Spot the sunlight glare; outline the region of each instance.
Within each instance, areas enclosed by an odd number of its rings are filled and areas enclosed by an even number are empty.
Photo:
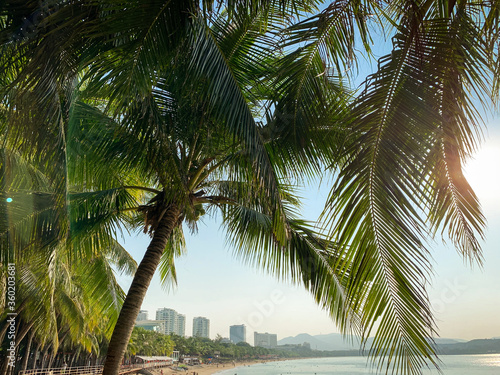
[[[493,140],[489,139],[480,149],[478,153],[469,160],[464,169],[465,176],[476,193],[480,200],[483,210],[500,209],[500,139]]]

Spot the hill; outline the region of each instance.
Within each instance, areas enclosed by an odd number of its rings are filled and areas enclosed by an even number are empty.
[[[287,337],[278,341],[278,345],[297,345],[302,344],[305,342],[310,343],[311,349],[316,350],[330,351],[339,350],[351,350],[359,348],[359,341],[357,340],[353,343],[351,343],[345,339],[340,334],[336,333],[317,335],[313,336],[306,333],[302,333],[293,337]]]
[[[500,353],[500,339],[477,339],[466,342],[457,343],[451,344],[438,344],[438,352],[441,354],[450,355],[473,354],[481,354]]]
[[[328,351],[351,350],[358,350],[360,346],[359,339],[353,337],[346,339],[340,334],[336,333],[313,335],[315,336],[306,333],[302,333],[292,337],[292,336],[284,338],[278,341],[278,345],[300,345],[306,342],[310,344],[311,349],[315,350]],[[466,343],[465,340],[446,338],[438,338],[434,340],[441,349],[441,346],[446,347],[448,351],[448,345],[462,344]],[[367,347],[370,347],[373,338],[369,338],[367,342]]]

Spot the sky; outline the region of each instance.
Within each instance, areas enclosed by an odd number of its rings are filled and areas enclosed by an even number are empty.
[[[278,280],[253,266],[245,264],[233,255],[232,247],[225,244],[224,233],[219,227],[218,217],[199,222],[199,232],[193,236],[185,229],[187,253],[176,261],[178,284],[176,288],[167,290],[161,286],[159,276],[155,275],[141,309],[149,310],[149,318],[154,320],[156,309],[167,307],[186,315],[186,336],[191,336],[193,318],[201,315],[210,319],[210,337],[215,338],[217,334],[229,338],[229,325],[242,324],[247,325],[247,342],[253,345],[253,331],[276,333],[279,339],[303,333],[320,334],[339,332],[327,314],[318,307],[309,293],[302,287]],[[500,336],[500,251],[500,196],[498,192],[500,184],[500,118],[494,118],[487,126],[486,140],[481,149],[466,166],[466,175],[481,200],[488,223],[486,238],[482,246],[484,253],[484,267],[467,265],[451,244],[444,244],[440,237],[430,244],[432,251],[434,274],[428,289],[440,337],[470,339]],[[321,211],[329,191],[327,184],[305,187],[301,195],[306,198],[302,216],[310,220],[315,220]],[[124,246],[139,263],[149,242],[149,236],[141,235],[125,238]],[[128,277],[118,276],[119,281],[126,291],[132,279]]]

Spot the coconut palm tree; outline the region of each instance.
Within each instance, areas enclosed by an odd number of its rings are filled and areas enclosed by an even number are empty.
[[[138,220],[131,214],[136,210],[153,238],[151,244],[133,282],[109,347],[107,365],[117,367],[127,343],[134,321],[150,280],[166,245],[163,273],[168,276],[173,270],[173,255],[178,254],[182,239],[180,223],[184,220],[193,227],[205,210],[204,205],[223,208],[230,230],[250,245],[252,239],[238,232],[253,233],[253,241],[265,240],[267,251],[259,257],[281,274],[286,266],[295,271],[293,277],[298,278],[300,268],[304,269],[303,279],[325,305],[346,310],[346,306],[339,304],[341,284],[329,268],[330,258],[325,241],[319,239],[300,222],[289,219],[283,207],[284,202],[295,203],[291,195],[279,185],[277,173],[267,176],[258,167],[268,156],[263,144],[256,142],[257,150],[250,149],[227,128],[226,119],[219,114],[213,115],[209,101],[199,101],[199,93],[207,89],[199,79],[191,82],[192,89],[187,91],[182,74],[188,74],[179,68],[176,75],[159,79],[151,95],[132,104],[118,121],[105,115],[101,110],[84,102],[73,101],[68,104],[70,115],[62,131],[68,131],[65,148],[66,176],[69,187],[67,206],[72,214],[69,231],[65,235],[66,240],[76,246],[92,241],[91,248],[107,245],[102,241],[114,220],[121,219],[129,225],[137,225]],[[148,193],[150,199],[139,206],[130,198],[129,191]],[[294,249],[286,255],[281,253],[292,236]],[[256,128],[249,128],[250,139],[258,140],[260,136]],[[346,311],[334,313],[343,319],[353,315]],[[326,288],[319,288],[325,278],[331,280]],[[140,181],[133,180],[136,175],[141,175]],[[215,49],[210,43],[205,49]],[[313,273],[313,267],[323,273]],[[273,140],[273,135],[268,133],[267,138]],[[296,253],[290,261],[286,259]],[[274,243],[274,248],[267,248]]]
[[[24,341],[22,368],[26,370],[32,342],[36,342],[47,351],[51,350],[52,362],[60,345],[76,347],[81,346],[84,350],[98,352],[99,344],[103,337],[109,337],[124,298],[124,293],[115,278],[112,266],[119,270],[134,273],[136,263],[116,241],[101,247],[97,253],[92,249],[82,236],[77,236],[78,228],[72,229],[76,242],[61,241],[58,237],[57,195],[52,192],[49,180],[43,173],[43,168],[37,168],[33,159],[30,163],[17,152],[4,147],[2,151],[2,173],[0,180],[2,197],[7,206],[6,213],[0,220],[0,233],[2,265],[1,270],[6,272],[8,263],[15,264],[16,293],[14,311],[4,304],[1,313],[3,323],[0,327],[0,339],[3,343],[9,325],[6,318],[7,313],[16,313],[17,332],[16,339],[16,350],[21,350]],[[0,372],[6,375],[8,361],[4,358]],[[71,196],[70,201],[81,199],[79,193]],[[4,146],[10,144],[2,138]],[[69,220],[73,227],[77,224]],[[6,289],[0,290],[4,296]]]
[[[5,274],[8,263],[16,263],[16,303],[15,310],[19,329],[16,344],[18,350],[24,338],[36,341],[40,348],[51,353],[53,360],[61,341],[65,345],[80,346],[84,351],[96,350],[101,339],[110,335],[125,295],[115,279],[113,268],[130,273],[135,271],[136,263],[115,239],[100,237],[98,232],[90,241],[90,226],[83,231],[78,222],[79,211],[74,203],[83,201],[85,194],[70,187],[67,175],[66,143],[63,148],[48,146],[53,152],[26,152],[21,139],[9,136],[9,129],[16,123],[19,112],[12,110],[12,102],[8,98],[0,108],[0,155],[0,194],[2,198],[2,211],[0,222],[0,273]],[[2,89],[12,83],[12,74],[2,75]],[[0,313],[4,318],[8,310],[4,299]],[[0,331],[2,342],[7,328],[7,324],[2,324]],[[2,375],[7,369],[7,361],[2,361]],[[5,284],[0,286],[1,295],[5,296]],[[121,199],[134,200],[133,196],[123,195]],[[26,346],[25,355],[29,355],[30,344]],[[58,119],[64,123],[68,116],[62,116]],[[63,108],[64,96],[59,99]]]
[[[176,81],[157,83],[158,90],[137,107],[131,106],[119,123],[94,108],[84,105],[81,113],[74,114],[84,125],[78,135],[81,155],[86,155],[79,168],[88,171],[87,160],[108,160],[110,164],[100,167],[124,173],[116,189],[145,191],[150,199],[138,206],[121,206],[113,195],[108,196],[109,202],[92,202],[93,196],[102,200],[101,192],[92,189],[91,180],[87,181],[86,189],[90,190],[86,197],[87,206],[82,210],[82,215],[94,216],[92,209],[112,208],[111,212],[101,211],[100,215],[111,215],[118,211],[131,213],[130,224],[139,225],[153,237],[133,280],[109,345],[104,371],[116,371],[120,363],[136,318],[150,282],[163,256],[162,276],[174,277],[173,258],[180,253],[183,242],[183,221],[194,231],[196,227],[196,221],[207,212],[211,214],[217,209],[221,209],[225,225],[231,238],[246,255],[277,273],[291,272],[294,279],[301,279],[323,304],[340,320],[353,319],[354,314],[348,311],[348,301],[342,301],[342,284],[329,266],[335,257],[335,253],[325,240],[315,233],[304,223],[295,219],[292,207],[297,203],[289,188],[279,183],[276,188],[281,218],[276,212],[276,202],[261,179],[242,142],[234,138],[224,125],[205,110],[207,103],[201,101],[195,90],[185,90],[185,85],[176,88]],[[137,170],[142,177],[141,183],[127,183],[127,172]],[[280,181],[285,177],[276,173],[275,180]],[[98,177],[101,171],[95,167],[93,171]],[[168,108],[164,103],[168,94]]]
[[[134,62],[126,74],[117,74],[115,67],[105,60],[102,66],[97,63],[88,73],[92,78],[85,92],[97,92],[94,87],[101,85],[110,92],[110,113],[123,106],[114,99],[127,100],[121,91],[124,86],[146,88],[133,94],[135,100],[125,112],[120,112],[121,121],[110,128],[104,126],[114,123],[110,118],[98,117],[99,131],[92,133],[88,127],[80,133],[64,134],[72,154],[66,153],[66,162],[75,159],[76,172],[86,177],[84,189],[90,193],[86,196],[79,225],[89,225],[89,221],[98,220],[103,215],[121,214],[136,208],[145,218],[146,228],[152,235],[152,241],[136,274],[111,341],[105,371],[116,372],[126,346],[137,313],[149,283],[168,240],[172,238],[171,251],[166,252],[165,273],[171,272],[172,257],[179,245],[178,236],[181,221],[186,220],[191,226],[204,211],[203,205],[222,206],[229,217],[230,231],[241,236],[242,246],[253,241],[265,240],[273,245],[274,254],[269,252],[255,258],[268,264],[274,263],[275,272],[282,273],[284,265],[282,250],[292,245],[301,253],[287,262],[290,269],[304,269],[303,279],[323,304],[335,310],[334,315],[343,321],[352,316],[343,302],[339,304],[342,286],[329,267],[333,253],[329,254],[323,241],[301,223],[289,219],[290,213],[285,212],[284,202],[296,202],[277,180],[284,177],[286,169],[275,171],[245,98],[225,63],[211,32],[204,21],[191,24],[192,35],[166,56],[169,68],[180,60],[188,58],[186,67],[176,68],[175,75],[162,72],[165,57],[155,66],[154,87],[151,93],[152,82],[148,81],[142,87],[135,82]],[[231,64],[237,68],[250,41],[263,34],[264,14],[259,13],[248,22],[248,17],[241,21],[248,31],[246,39],[220,26],[227,22],[227,14],[218,21],[220,43],[226,41],[225,52],[240,57]],[[91,164],[95,159],[107,161],[106,172],[112,164],[120,184],[107,190],[112,192],[131,190],[144,191],[153,194],[149,202],[139,207],[127,206],[113,194],[103,195],[101,175],[96,164]],[[197,59],[204,58],[206,54],[211,54],[223,70],[214,73],[222,76],[226,89],[224,94],[233,99],[234,105],[230,113],[224,103],[226,99],[209,96],[216,90],[210,77],[217,66],[207,66],[205,71],[192,69]],[[99,114],[93,107],[77,104],[71,122],[85,121],[87,124]],[[131,169],[140,170],[143,178],[142,184],[124,184]],[[288,152],[281,161],[290,164],[300,154]],[[330,287],[320,288],[324,277],[333,279]],[[271,130],[265,136],[270,141],[280,141]],[[255,80],[259,79],[263,66],[254,68]],[[92,213],[93,209],[101,210],[111,206],[114,211]],[[80,153],[78,147],[84,148],[83,141],[92,146]],[[254,239],[242,234],[245,230],[253,233]],[[151,42],[150,38],[145,38],[138,47]],[[302,152],[304,160],[312,159],[306,152]],[[256,44],[256,53],[266,49]],[[72,170],[68,170],[67,181],[71,181]],[[301,148],[313,150],[310,143]],[[227,205],[235,205],[238,209],[227,209]],[[106,196],[113,205],[102,201]],[[199,101],[200,92],[207,99]],[[101,199],[100,206],[91,200]],[[87,176],[91,166],[94,175]],[[90,157],[93,150],[99,157]],[[121,75],[130,81],[120,81]],[[297,270],[291,276],[298,278]],[[312,271],[322,269],[322,274]],[[294,142],[285,141],[292,147]],[[72,145],[73,138],[79,141]],[[123,48],[131,46],[125,43]]]

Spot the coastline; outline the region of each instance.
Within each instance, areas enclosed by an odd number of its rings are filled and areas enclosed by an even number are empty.
[[[220,365],[217,372],[209,373],[206,374],[208,375],[215,374],[219,374],[230,369],[237,369],[243,367],[248,367],[261,363],[279,362],[289,360],[282,358],[284,359],[264,360],[244,361],[235,363],[235,366],[231,367],[231,366],[224,368],[220,369]],[[201,372],[200,375],[204,375]]]
[[[285,361],[292,360],[301,359],[303,358],[282,358],[284,359],[266,360],[238,361],[233,365],[230,363],[222,365],[223,364],[207,364],[190,366],[187,371],[181,370],[174,370],[167,367],[162,369],[156,369],[152,371],[153,375],[162,375],[161,370],[163,370],[163,375],[177,375],[181,374],[190,375],[196,374],[197,375],[211,375],[218,374],[224,371],[229,370],[250,366],[261,363],[265,363]]]
[[[360,357],[321,357],[319,361],[313,360],[319,358],[300,358],[301,362],[295,363],[299,358],[275,360],[264,361],[270,365],[253,369],[253,365],[261,364],[263,361],[245,361],[237,362],[234,366],[230,363],[223,366],[209,365],[189,366],[188,371],[174,371],[167,368],[163,368],[163,375],[180,375],[178,374],[191,375],[195,374],[202,375],[219,375],[223,372],[228,375],[242,374],[283,373],[316,373],[319,375],[328,375],[332,374],[332,368],[339,375],[351,375],[354,373],[361,375],[370,375],[374,374],[373,369],[366,362],[366,358]],[[497,374],[500,367],[500,353],[491,353],[493,354],[453,355],[444,355],[442,366],[443,374],[451,375],[456,374],[479,375],[490,375],[493,373]],[[440,375],[439,372],[432,368],[423,372],[427,375]],[[153,372],[156,375],[161,375],[159,368]],[[251,367],[246,370],[247,366]]]

